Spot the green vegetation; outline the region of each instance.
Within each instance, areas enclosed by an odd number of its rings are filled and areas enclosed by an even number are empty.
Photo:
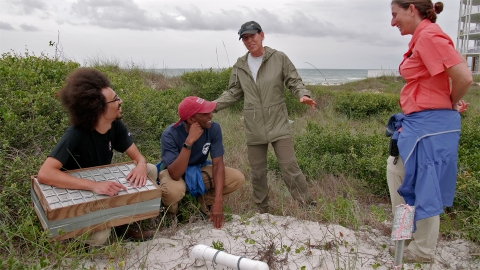
[[[207,100],[213,100],[217,98],[221,93],[227,89],[231,71],[231,68],[225,69],[221,69],[220,71],[216,71],[211,68],[209,69],[185,73],[181,76],[181,80],[192,86],[192,93],[195,95],[200,96]]]
[[[394,110],[400,111],[398,103],[398,95],[395,94],[363,92],[342,92],[335,96],[334,105],[336,111],[349,117],[350,118],[361,119],[367,117],[388,113]]]
[[[287,190],[281,183],[281,178],[273,151],[269,151],[268,162],[273,174],[269,174],[271,190],[270,199],[273,213],[324,222],[331,222],[352,228],[367,225],[383,229],[382,221],[391,217],[389,207],[382,208],[388,197],[385,175],[388,141],[384,134],[384,126],[390,114],[398,112],[398,94],[404,82],[401,78],[382,77],[360,81],[338,86],[308,86],[318,104],[317,112],[312,112],[286,90],[286,100],[292,123],[297,159],[309,182],[312,194],[318,199],[318,206],[306,212],[292,202]],[[81,65],[70,61],[60,61],[43,55],[37,56],[27,52],[23,54],[4,53],[0,59],[0,180],[0,269],[83,268],[81,261],[100,255],[119,257],[126,252],[121,242],[87,253],[82,248],[80,239],[72,239],[61,243],[49,241],[32,207],[30,196],[30,176],[35,174],[68,125],[68,118],[56,98],[56,93],[62,86],[68,73]],[[134,67],[122,69],[116,64],[98,62],[92,65],[108,75],[115,90],[123,100],[124,120],[142,154],[153,164],[160,160],[159,137],[164,128],[177,120],[177,107],[182,98],[189,95],[197,95],[212,100],[227,88],[231,69],[216,71],[210,69],[188,73],[178,78],[168,78]],[[447,236],[459,235],[480,244],[480,118],[480,87],[474,85],[465,98],[471,104],[463,118],[459,155],[459,175],[454,205],[442,217],[442,233]],[[214,119],[222,125],[226,150],[225,163],[242,171],[249,178],[240,102],[232,109],[217,113]],[[247,182],[244,187],[225,200],[229,213],[245,214],[256,207],[251,203],[251,185]],[[126,155],[115,154],[114,162],[126,161]],[[190,211],[183,210],[183,220],[188,223]],[[139,226],[156,226],[158,222],[141,222]],[[187,198],[193,208],[196,200]],[[212,242],[219,248],[221,243]]]

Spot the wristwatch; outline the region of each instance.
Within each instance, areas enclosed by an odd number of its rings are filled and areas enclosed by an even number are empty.
[[[185,142],[183,145],[183,147],[189,150],[192,150],[193,146],[189,145],[188,146]]]

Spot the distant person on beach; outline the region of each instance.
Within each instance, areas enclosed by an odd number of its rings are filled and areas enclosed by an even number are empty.
[[[116,196],[120,190],[127,190],[127,188],[119,183],[112,181],[97,182],[74,177],[64,171],[106,165],[111,163],[114,150],[125,153],[137,164],[126,178],[131,186],[145,186],[148,174],[152,179],[157,179],[157,170],[154,164],[148,164],[135,145],[130,134],[121,120],[122,116],[121,106],[123,102],[111,87],[109,79],[101,72],[92,68],[81,68],[74,71],[67,77],[66,84],[59,92],[59,99],[68,112],[71,126],[65,132],[40,168],[37,178],[40,183],[61,188],[88,190],[98,194]],[[99,246],[104,244],[110,235],[110,228],[91,234],[85,243],[91,246]]]
[[[404,261],[410,263],[429,263],[433,262],[439,231],[439,216],[443,211],[443,207],[452,206],[456,185],[458,146],[461,126],[458,108],[466,105],[461,101],[473,79],[465,60],[456,51],[452,41],[440,28],[436,23],[437,14],[443,11],[443,3],[438,2],[433,5],[430,0],[392,0],[391,5],[392,18],[391,26],[398,28],[401,35],[413,35],[399,68],[400,73],[407,83],[400,92],[400,105],[404,115],[397,115],[397,130],[401,128],[398,138],[398,157],[389,157],[387,168],[387,175],[393,206],[401,202],[395,195],[395,188],[407,204],[415,206],[415,214],[416,230],[410,243],[404,253]]]
[[[265,35],[260,25],[254,21],[250,21],[243,24],[238,32],[239,38],[243,43],[248,51],[245,55],[239,58],[233,67],[227,91],[223,92],[217,100],[216,112],[244,99],[243,109],[247,143],[248,157],[251,169],[251,175],[254,201],[261,213],[269,212],[269,205],[267,175],[267,156],[268,144],[272,145],[278,160],[284,181],[294,199],[304,206],[315,204],[309,193],[305,177],[299,167],[295,156],[291,132],[284,95],[285,85],[299,101],[315,109],[316,102],[310,98],[311,92],[306,89],[294,65],[284,53],[263,45]]]
[[[223,145],[222,132],[219,124],[211,121],[216,104],[194,96],[190,96],[182,100],[178,107],[178,114],[181,118],[178,122],[167,127],[161,135],[161,150],[162,162],[157,165],[160,171],[159,175],[160,187],[162,191],[162,201],[170,213],[178,213],[178,202],[185,196],[186,190],[200,202],[200,210],[203,214],[208,215],[215,228],[221,228],[224,222],[223,203],[223,198],[241,187],[245,180],[244,175],[237,169],[225,167],[223,159],[224,151]],[[210,154],[211,161],[207,159]]]

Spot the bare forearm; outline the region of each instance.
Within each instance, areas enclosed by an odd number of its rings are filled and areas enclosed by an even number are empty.
[[[215,189],[215,202],[219,203],[223,202],[223,192],[225,181],[225,166],[223,160],[223,156],[212,159],[214,183]]]
[[[465,61],[461,63],[451,67],[446,70],[447,73],[451,79],[452,83],[452,87],[450,96],[453,105],[459,102],[466,93],[473,80],[472,75]]]
[[[93,191],[92,187],[93,185],[92,181],[84,179],[74,177],[68,174],[57,169],[41,168],[38,174],[37,178],[40,183],[53,186],[60,188],[76,189],[81,190],[88,190]]]
[[[147,164],[146,159],[142,156],[144,155],[141,155],[137,157],[134,161],[136,162],[137,166],[140,165],[145,165]]]
[[[212,159],[215,194],[215,198],[211,208],[210,216],[209,220],[212,220],[215,228],[221,228],[224,222],[223,205],[223,192],[225,180],[225,169],[223,161],[223,155]]]
[[[225,181],[225,170],[223,166],[222,167],[216,168],[215,167],[213,168],[214,176],[215,196],[215,201],[223,202],[223,192]]]
[[[98,194],[105,194],[109,196],[113,196],[117,194],[121,190],[127,190],[127,188],[120,184],[114,181],[106,181],[98,182],[90,180],[84,179],[76,178],[60,170],[62,168],[62,164],[54,158],[48,157],[40,169],[38,176],[38,180],[40,183],[62,188],[85,190],[89,190]]]
[[[182,148],[178,157],[169,165],[168,165],[167,169],[170,175],[173,180],[179,180],[185,172],[188,166],[188,164],[190,156],[190,151],[192,151],[185,148]]]
[[[451,98],[452,104],[455,104],[460,101],[467,92],[470,85],[471,85],[471,81],[465,80],[461,81],[452,81],[452,87]]]
[[[138,165],[136,166],[142,165],[146,167],[147,162],[143,155],[141,154],[135,144],[133,144],[126,150],[126,154]]]

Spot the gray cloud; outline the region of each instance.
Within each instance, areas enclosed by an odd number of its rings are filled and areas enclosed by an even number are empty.
[[[4,22],[0,22],[0,29],[5,30],[16,30],[9,24]]]
[[[40,29],[37,27],[32,25],[22,24],[20,26],[23,30],[31,32],[39,31]]]
[[[87,24],[109,29],[154,30],[162,30],[167,29],[184,31],[201,30],[217,31],[230,30],[237,31],[241,23],[258,18],[266,34],[280,34],[309,37],[331,37],[338,41],[359,42],[383,46],[395,46],[399,44],[394,40],[380,36],[377,30],[355,29],[355,25],[343,26],[336,23],[324,20],[317,16],[307,14],[301,10],[318,10],[322,12],[340,11],[345,8],[345,4],[340,5],[336,3],[326,6],[326,2],[322,2],[322,7],[318,6],[312,7],[312,2],[304,2],[296,7],[286,6],[290,10],[290,17],[276,14],[264,8],[257,9],[246,7],[242,7],[237,10],[233,9],[229,10],[222,9],[214,12],[209,11],[205,12],[194,5],[184,7],[176,6],[173,12],[158,11],[154,12],[143,9],[131,0],[80,0],[72,5],[72,13],[81,18],[81,22],[69,22],[73,24]],[[357,7],[362,13],[366,6]],[[343,18],[337,20],[344,22]]]
[[[103,28],[114,29],[152,30],[158,28],[158,21],[148,18],[147,11],[143,10],[131,0],[100,0],[96,1],[92,0],[80,0],[72,5],[72,13],[84,19],[84,24],[93,25]]]
[[[19,0],[17,4],[18,6],[24,14],[31,14],[35,12],[35,10],[40,10],[42,11],[46,9],[47,7],[47,5],[41,0]]]
[[[338,25],[335,23],[321,19],[317,16],[309,15],[299,9],[293,9],[290,13],[290,17],[276,14],[266,9],[252,9],[244,6],[242,10],[222,10],[218,12],[205,13],[196,7],[192,6],[188,8],[176,8],[177,14],[160,13],[159,20],[162,29],[185,30],[185,31],[198,30],[232,30],[237,31],[242,23],[251,20],[257,20],[261,25],[266,34],[279,34],[309,37],[330,37],[340,41],[344,41],[348,42],[357,41],[373,45],[390,46],[398,46],[397,39],[385,38],[379,35],[378,29],[360,29],[354,23],[350,23],[347,27]],[[184,19],[178,20],[179,16]]]

